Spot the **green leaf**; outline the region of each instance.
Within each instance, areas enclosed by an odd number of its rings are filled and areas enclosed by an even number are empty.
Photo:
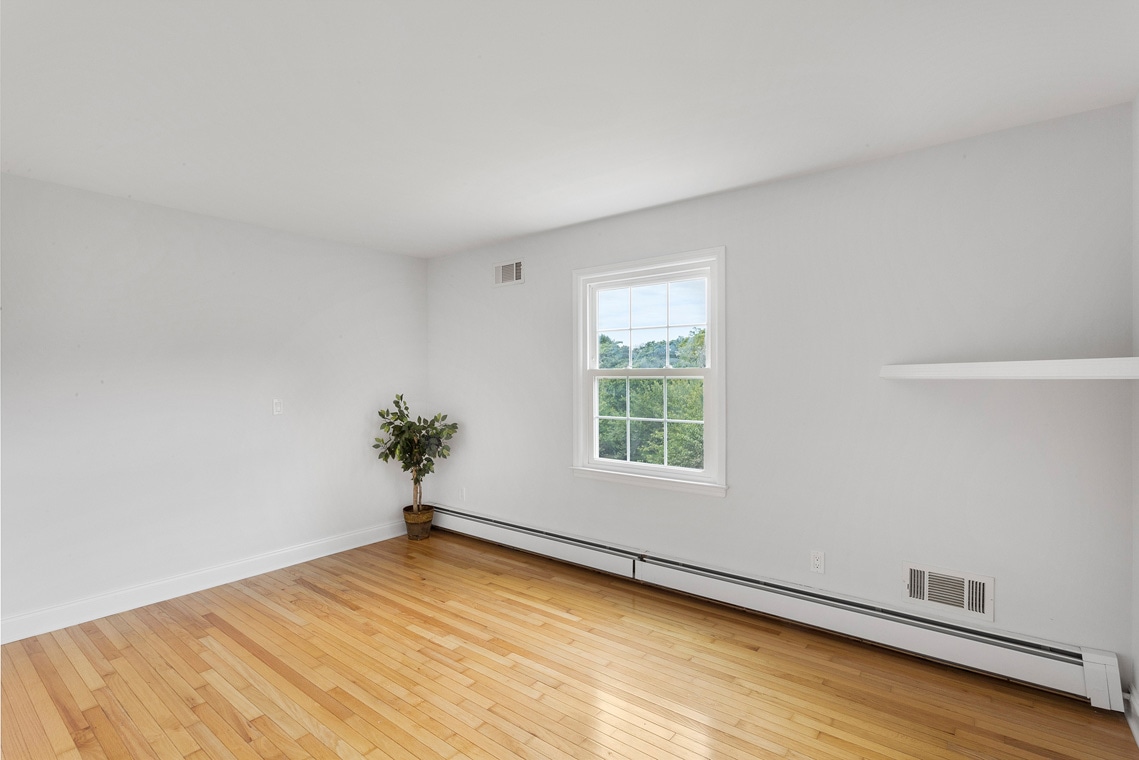
[[[443,443],[454,435],[458,428],[458,423],[444,423],[448,416],[438,412],[432,417],[417,416],[413,419],[401,393],[394,398],[394,410],[383,409],[378,413],[383,421],[381,429],[388,436],[376,438],[372,448],[380,450],[379,459],[399,462],[403,471],[412,473],[413,482],[419,484],[424,476],[434,471],[434,457],[445,458],[450,454],[450,448]]]

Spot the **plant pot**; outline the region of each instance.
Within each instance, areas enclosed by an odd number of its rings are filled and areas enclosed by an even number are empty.
[[[403,514],[409,540],[423,540],[429,538],[433,517],[433,507],[423,504],[419,512],[414,512],[414,506],[410,505],[403,508]]]

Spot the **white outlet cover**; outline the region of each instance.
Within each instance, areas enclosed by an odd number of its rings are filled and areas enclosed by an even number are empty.
[[[821,573],[825,573],[825,554],[821,551],[812,551],[810,568],[812,572]]]

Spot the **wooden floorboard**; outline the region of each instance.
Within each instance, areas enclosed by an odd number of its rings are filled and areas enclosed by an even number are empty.
[[[768,618],[514,551],[437,530],[428,541],[391,540],[3,646],[0,751],[6,760],[63,758],[246,759],[556,758],[682,760],[686,758],[934,759],[1101,760],[1139,757],[1124,717],[1069,698],[959,670]]]

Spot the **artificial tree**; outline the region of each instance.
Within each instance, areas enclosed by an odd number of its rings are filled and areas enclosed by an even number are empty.
[[[387,435],[375,439],[374,449],[379,449],[378,458],[386,462],[394,460],[400,463],[403,471],[411,473],[413,488],[413,502],[405,511],[417,514],[424,510],[422,499],[422,479],[434,471],[435,460],[447,458],[451,452],[447,442],[458,430],[458,423],[446,423],[447,415],[441,413],[429,418],[417,416],[413,419],[401,393],[396,394],[392,409],[381,409],[378,413],[383,422],[380,429]]]

